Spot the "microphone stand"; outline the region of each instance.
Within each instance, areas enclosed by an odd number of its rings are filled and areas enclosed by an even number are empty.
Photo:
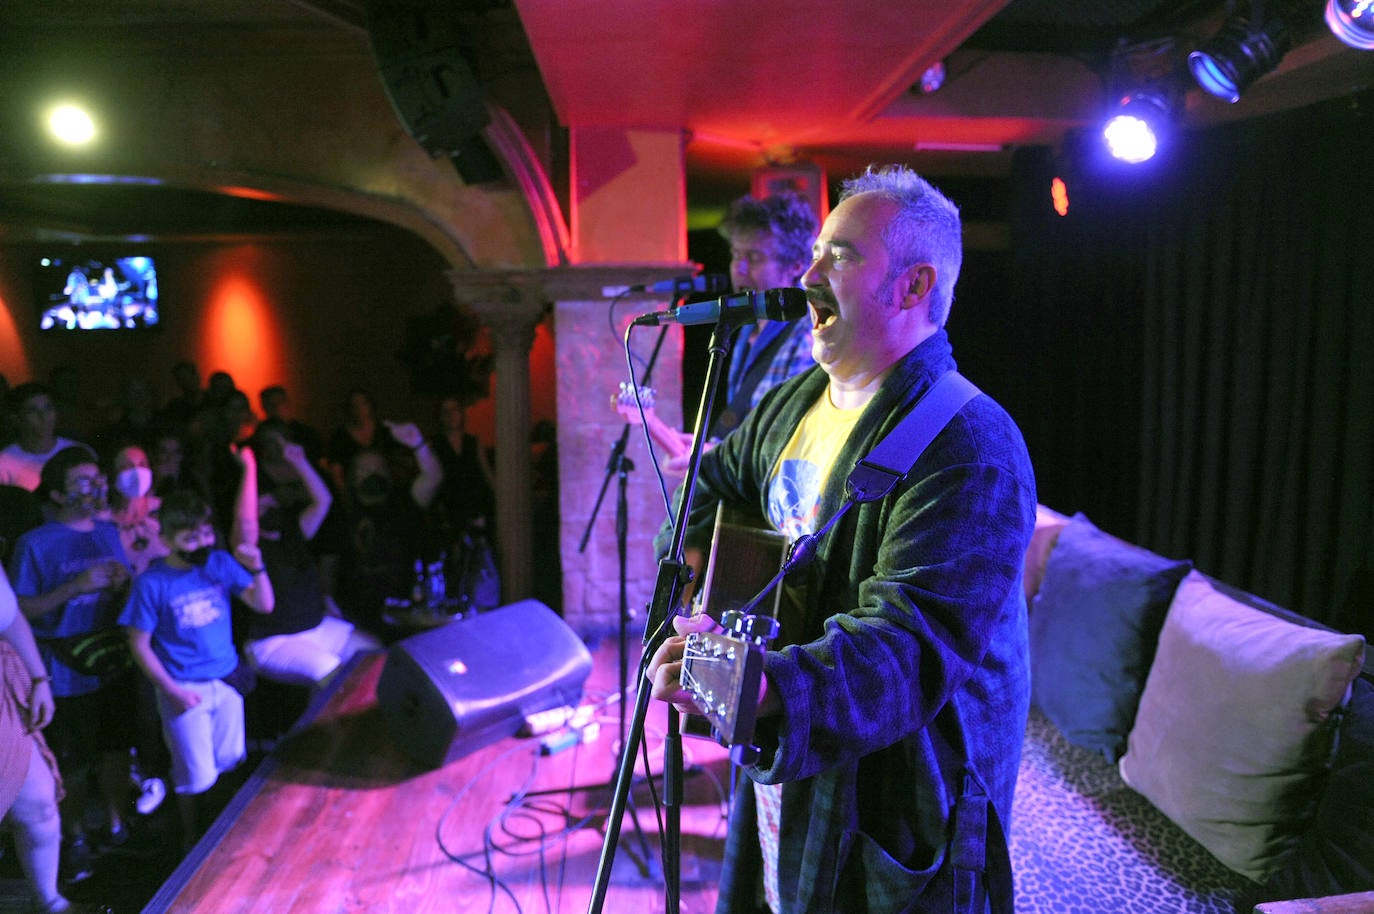
[[[674,631],[671,624],[691,570],[683,559],[688,509],[693,499],[700,463],[725,360],[737,324],[722,317],[716,324],[708,345],[709,361],[693,431],[693,441],[678,510],[674,520],[672,544],[660,563],[645,628],[644,645],[638,676],[636,704],[628,736],[623,741],[606,831],[589,908],[589,914],[601,914],[633,776],[636,754],[642,741],[651,692],[645,677],[648,661]],[[665,914],[677,914],[680,902],[680,821],[682,797],[683,763],[679,712],[669,704],[667,733],[664,746],[664,796],[665,816],[663,856],[665,887]]]

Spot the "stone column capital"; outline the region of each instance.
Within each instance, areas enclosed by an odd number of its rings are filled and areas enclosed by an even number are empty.
[[[642,264],[602,264],[487,270],[453,270],[448,273],[456,301],[471,307],[484,318],[490,314],[507,312],[541,315],[547,302],[558,301],[585,301],[614,297],[621,290],[694,275],[697,266],[689,263],[646,263]],[[624,294],[625,299],[665,299],[664,293],[635,292]]]

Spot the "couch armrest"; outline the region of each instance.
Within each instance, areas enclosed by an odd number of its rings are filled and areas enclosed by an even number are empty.
[[[1353,894],[1260,903],[1254,909],[1254,914],[1374,914],[1374,892],[1362,892]]]

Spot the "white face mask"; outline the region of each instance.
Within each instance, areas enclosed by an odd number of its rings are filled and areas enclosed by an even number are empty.
[[[153,477],[151,468],[140,466],[128,468],[119,472],[115,480],[115,489],[126,498],[133,499],[147,494],[151,489]]]

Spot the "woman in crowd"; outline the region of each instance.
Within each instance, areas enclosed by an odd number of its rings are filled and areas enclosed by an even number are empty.
[[[355,388],[348,393],[345,404],[345,420],[333,430],[326,446],[325,456],[331,471],[336,491],[343,491],[347,486],[347,470],[356,455],[363,451],[375,451],[387,456],[396,450],[396,444],[383,421],[378,418],[376,404],[370,393],[360,388]]]
[[[33,897],[34,910],[48,914],[92,910],[72,903],[57,888],[62,831],[58,803],[63,794],[56,761],[41,732],[51,721],[56,706],[50,682],[31,629],[19,608],[5,571],[0,566],[0,819],[13,830],[19,864]]]
[[[138,444],[125,444],[115,451],[108,464],[110,520],[116,523],[133,576],[137,577],[156,559],[169,555],[169,549],[161,537],[157,514],[162,499],[153,492],[153,473],[147,453]],[[166,796],[165,781],[153,772],[167,773],[170,760],[161,738],[154,693],[145,678],[139,677],[135,711],[138,719],[134,763],[129,776],[138,793],[134,806],[141,815],[148,815],[159,806]]]
[[[108,465],[110,517],[118,526],[122,543],[134,574],[140,574],[153,559],[169,554],[166,546],[161,542],[156,514],[160,499],[153,491],[154,473],[146,452],[138,444],[126,444],[115,451]]]
[[[438,409],[439,433],[430,440],[443,471],[443,478],[436,503],[443,509],[446,522],[455,535],[459,535],[477,521],[490,532],[494,511],[494,473],[490,462],[478,439],[466,431],[465,410],[456,396],[446,396],[440,401]]]

